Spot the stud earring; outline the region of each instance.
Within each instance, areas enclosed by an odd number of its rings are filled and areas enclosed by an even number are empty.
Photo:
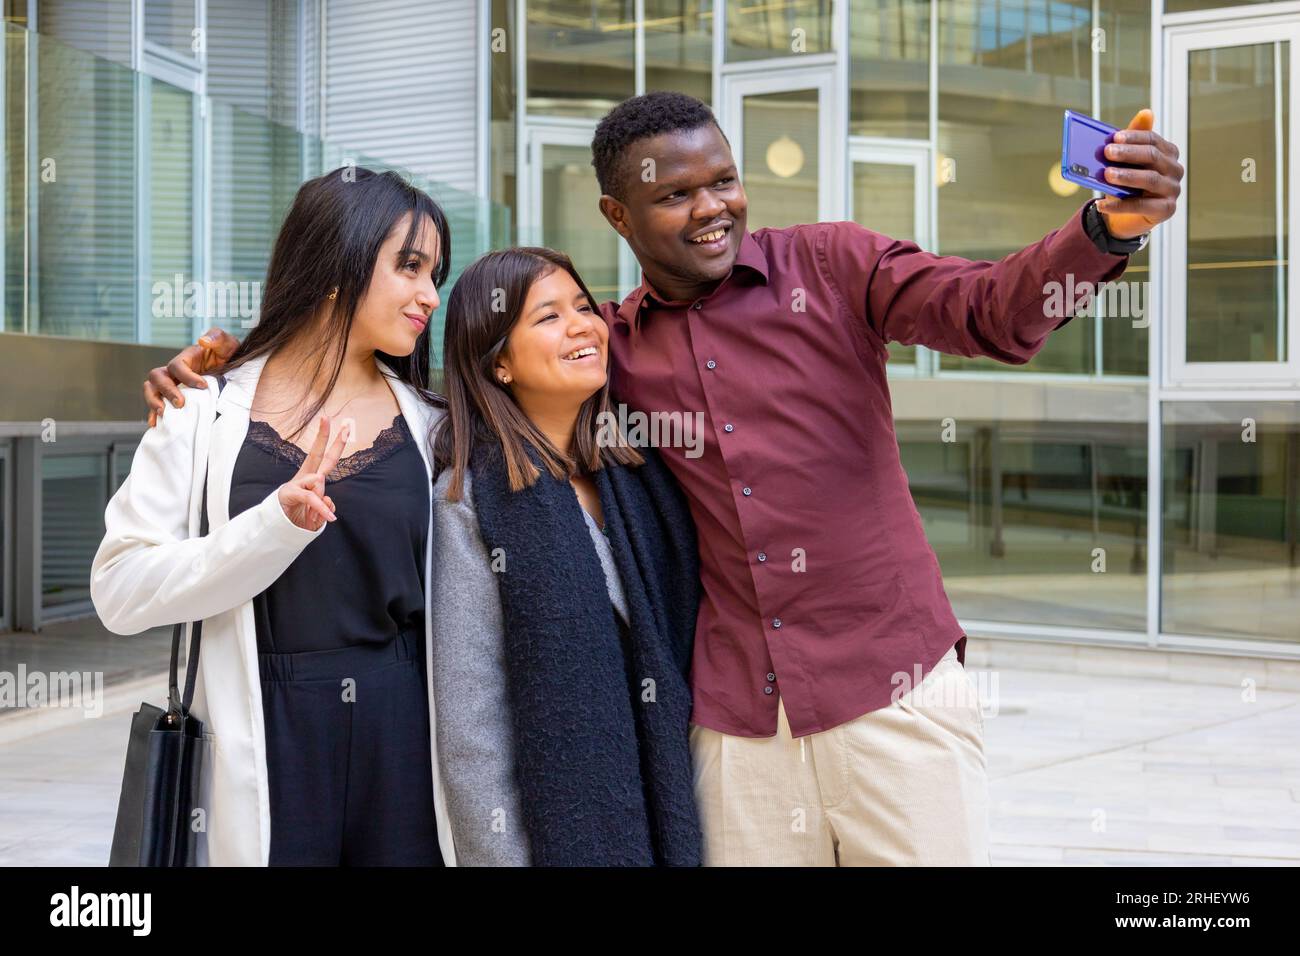
[[[507,384],[511,381],[511,377],[508,375],[504,375],[500,377],[501,384]]]

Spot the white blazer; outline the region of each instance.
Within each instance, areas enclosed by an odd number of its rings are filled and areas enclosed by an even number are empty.
[[[268,865],[270,840],[270,812],[263,709],[252,598],[270,586],[318,534],[328,533],[328,522],[314,533],[297,527],[286,517],[275,493],[231,520],[228,506],[234,465],[248,428],[250,407],[265,360],[260,358],[231,371],[219,399],[216,379],[208,377],[209,389],[183,388],[184,406],[168,408],[156,427],[145,433],[135,453],[130,474],[106,506],[106,533],[91,566],[91,596],[103,624],[115,634],[133,634],[158,626],[198,620],[204,621],[192,711],[204,724],[212,761],[205,767],[201,805],[207,808],[206,829],[198,835],[198,861],[208,865]],[[441,414],[390,373],[389,381],[429,474],[430,515],[425,558],[425,632],[427,660],[432,660],[431,556],[433,543],[431,454],[424,437]],[[435,707],[431,679],[428,686],[431,759],[438,835],[445,864],[455,866],[455,853],[438,762]],[[209,533],[198,537],[204,460],[207,464]],[[213,422],[213,401],[219,417]]]

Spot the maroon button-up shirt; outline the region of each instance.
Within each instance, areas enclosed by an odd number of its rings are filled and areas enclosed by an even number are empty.
[[[709,295],[691,302],[664,302],[644,282],[620,305],[606,303],[615,400],[643,413],[704,413],[703,451],[661,446],[660,453],[683,487],[698,529],[702,584],[692,667],[693,723],[745,738],[775,735],[780,697],[795,737],[825,730],[884,706],[925,676],[954,644],[964,664],[965,638],[943,588],[938,562],[926,539],[899,457],[886,374],[888,340],[1019,364],[1028,361],[1073,313],[1073,303],[1053,312],[1045,285],[1107,281],[1123,274],[1128,258],[1101,252],[1084,231],[1081,212],[1040,241],[997,262],[937,256],[847,221],[746,232],[732,273]]]

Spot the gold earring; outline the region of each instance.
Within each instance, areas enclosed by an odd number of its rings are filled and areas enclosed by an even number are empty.
[[[338,293],[338,289],[336,286],[329,294],[327,297],[328,299],[332,300],[336,299]]]

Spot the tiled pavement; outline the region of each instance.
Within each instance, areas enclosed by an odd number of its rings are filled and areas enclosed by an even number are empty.
[[[984,698],[993,861],[998,865],[1243,865],[1300,863],[1300,691],[1262,688],[1253,702],[1238,683],[1196,683],[1168,679],[1157,665],[1131,669],[1141,677],[1035,668],[1032,653],[1009,665],[995,643],[971,641],[970,672]],[[168,635],[157,632],[140,638],[109,638],[83,622],[80,630],[100,646],[79,651],[71,633],[55,635],[78,662],[60,665],[53,641],[44,643],[39,664],[21,640],[41,642],[48,636],[0,635],[0,671],[13,671],[20,655],[30,670],[99,667],[113,675],[103,717],[86,719],[78,711],[21,716],[0,711],[0,865],[102,865],[107,859],[131,713],[142,697],[161,703],[164,678],[144,676],[155,662],[165,661]],[[1041,653],[1071,655],[1067,647]]]

